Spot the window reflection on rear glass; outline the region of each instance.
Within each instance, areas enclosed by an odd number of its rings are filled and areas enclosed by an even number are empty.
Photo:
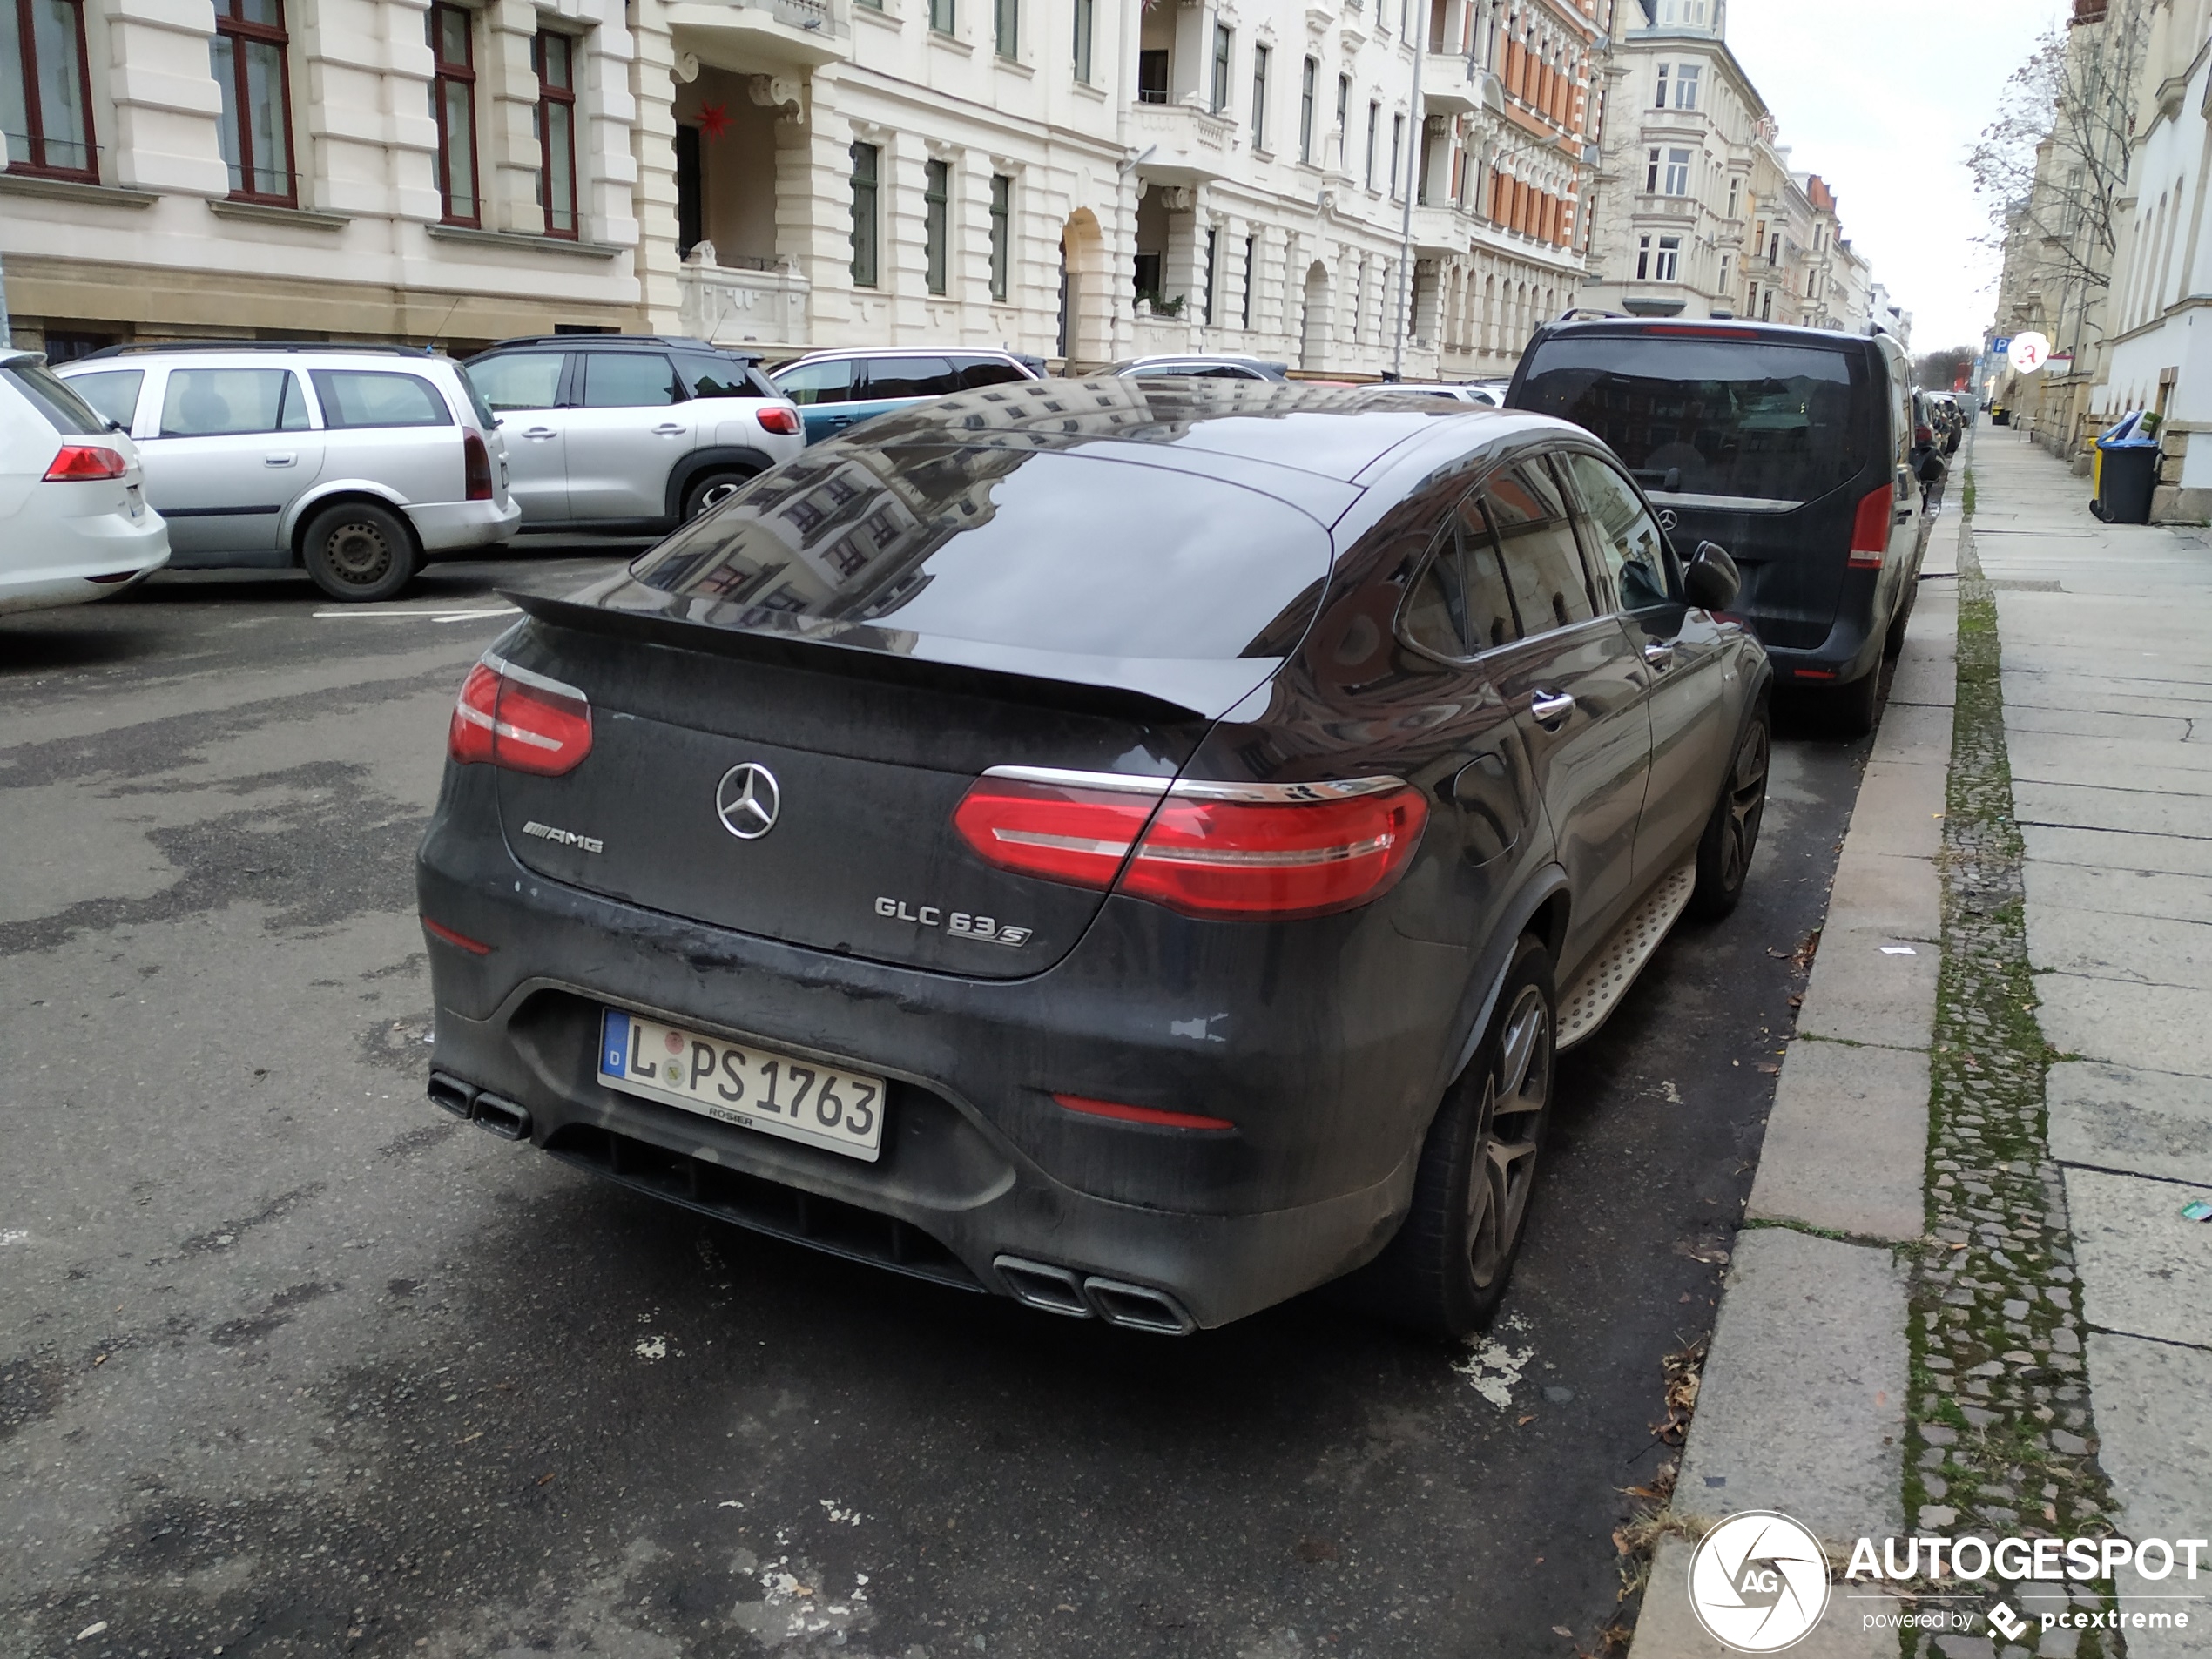
[[[1575,421],[1610,445],[1647,490],[1742,497],[1794,504],[1817,498],[1851,482],[1865,467],[1872,408],[1863,361],[1856,353],[1748,341],[1740,343],[1662,336],[1555,339],[1541,347],[1517,401],[1520,407]]]

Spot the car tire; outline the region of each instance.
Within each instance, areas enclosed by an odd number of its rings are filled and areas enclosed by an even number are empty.
[[[1462,1074],[1447,1090],[1422,1146],[1410,1209],[1396,1237],[1365,1273],[1361,1302],[1372,1312],[1428,1336],[1462,1338],[1490,1321],[1502,1298],[1522,1238],[1555,1084],[1556,1000],[1550,954],[1542,941],[1529,934],[1519,941],[1484,1039]]]
[[[686,523],[718,506],[757,474],[746,471],[716,470],[705,473],[690,482],[685,492],[683,504],[683,519]]]
[[[1693,916],[1716,921],[1733,912],[1740,900],[1756,849],[1766,800],[1771,749],[1770,716],[1764,705],[1755,710],[1741,735],[1719,798],[1697,845],[1695,886],[1689,906]]]
[[[1892,661],[1900,655],[1906,639],[1909,619],[1917,601],[1919,583],[1917,578],[1909,583],[1885,637],[1884,649],[1884,658]]]
[[[1878,659],[1873,668],[1858,679],[1833,689],[1825,696],[1825,714],[1829,731],[1836,737],[1853,740],[1872,731],[1878,715],[1881,664]]]
[[[332,598],[353,604],[388,600],[403,590],[415,576],[421,562],[412,533],[400,516],[387,508],[363,502],[345,502],[321,510],[309,522],[300,543],[304,567],[319,589]]]

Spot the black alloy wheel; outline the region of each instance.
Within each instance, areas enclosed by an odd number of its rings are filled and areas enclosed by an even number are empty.
[[[388,509],[368,502],[348,502],[324,509],[311,521],[303,537],[303,563],[312,579],[325,594],[340,601],[361,603],[380,601],[396,596],[414,578],[419,562],[412,534],[397,515]]]
[[[1555,995],[1548,950],[1533,934],[1521,940],[1483,1042],[1462,1075],[1446,1093],[1424,1143],[1409,1211],[1396,1237],[1372,1264],[1352,1281],[1354,1302],[1425,1334],[1462,1339],[1491,1320],[1501,1301],[1523,1237],[1551,1106],[1555,1077]]]
[[[716,509],[737,492],[754,474],[733,471],[717,471],[705,474],[692,482],[685,490],[684,520],[688,522]]]
[[[1755,711],[1742,736],[1718,801],[1697,846],[1696,884],[1690,907],[1695,915],[1714,921],[1732,913],[1741,897],[1756,849],[1766,802],[1770,759],[1770,719],[1764,705]]]

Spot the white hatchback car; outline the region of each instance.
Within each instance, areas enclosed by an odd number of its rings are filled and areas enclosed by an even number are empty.
[[[148,501],[169,522],[174,568],[301,566],[326,594],[343,601],[383,600],[404,590],[428,556],[499,544],[514,534],[523,514],[509,496],[505,439],[453,361],[406,347],[267,342],[120,346],[70,363],[57,372],[86,401],[130,432],[140,447]]]
[[[0,349],[0,613],[89,602],[118,591],[165,563],[170,553],[167,526],[145,501],[136,446],[46,368],[43,355]]]

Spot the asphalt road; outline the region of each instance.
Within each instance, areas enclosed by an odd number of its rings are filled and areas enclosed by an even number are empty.
[[[1563,1062],[1555,1140],[1506,1314],[1480,1344],[1441,1351],[1308,1299],[1182,1342],[1124,1335],[907,1281],[704,1222],[455,1123],[422,1098],[429,1000],[410,860],[440,773],[446,715],[466,664],[503,627],[496,585],[562,591],[606,560],[537,556],[435,567],[398,617],[341,615],[295,578],[172,575],[101,606],[0,619],[0,1653],[13,1655],[481,1655],[1199,1656],[1567,1655],[1591,1649],[1623,1609],[1612,1532],[1661,1460],[1662,1357],[1707,1331],[1802,977],[1790,959],[1819,921],[1864,748],[1785,735],[1751,892],[1733,920],[1678,930],[1604,1034]]]

